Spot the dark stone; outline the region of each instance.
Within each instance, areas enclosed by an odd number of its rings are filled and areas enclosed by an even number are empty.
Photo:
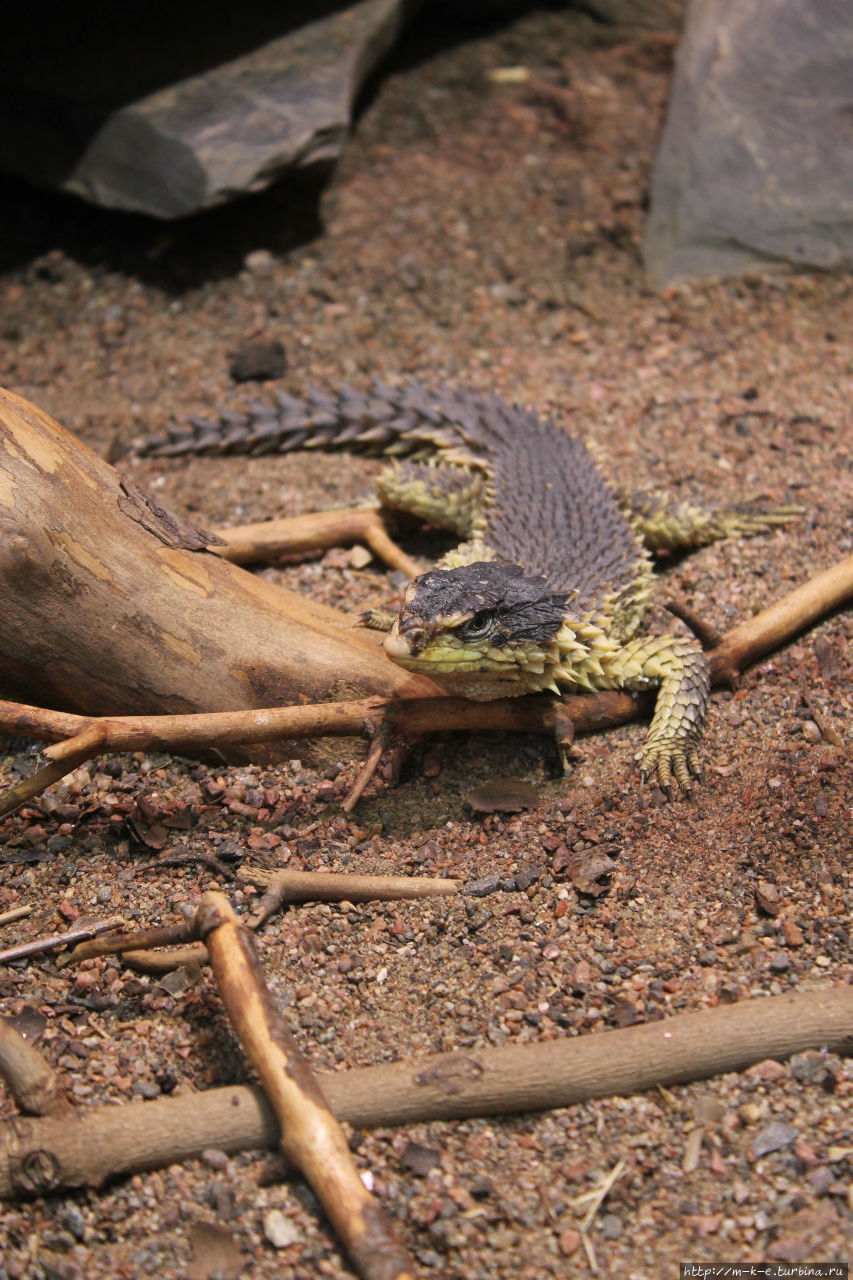
[[[402,1167],[407,1169],[419,1176],[425,1176],[434,1168],[441,1168],[441,1152],[410,1140],[406,1146],[400,1158],[400,1163]]]
[[[229,371],[231,378],[237,382],[256,380],[262,381],[281,377],[286,370],[286,354],[283,345],[277,341],[266,343],[257,342],[245,344],[231,356]]]
[[[352,106],[360,87],[396,38],[405,20],[418,8],[418,0],[366,0],[346,6],[299,3],[276,7],[254,0],[238,7],[215,4],[202,9],[183,0],[150,13],[144,5],[109,5],[93,0],[83,12],[71,4],[55,11],[49,22],[36,10],[20,9],[5,28],[0,58],[0,107],[6,124],[0,135],[0,166],[36,184],[66,191],[110,208],[172,220],[223,203],[238,194],[263,190],[289,170],[331,164],[340,154],[349,130]]]
[[[499,890],[501,886],[502,877],[498,875],[491,875],[466,882],[463,887],[462,891],[464,895],[475,897],[480,897],[487,896]]]
[[[732,274],[770,263],[787,263],[800,267],[839,268],[853,264],[853,173],[849,161],[853,135],[853,6],[844,0],[726,0],[692,0],[678,56],[666,127],[653,175],[651,207],[644,243],[645,265],[660,286],[675,278]]]

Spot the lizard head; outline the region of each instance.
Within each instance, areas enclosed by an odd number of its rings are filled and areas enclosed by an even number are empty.
[[[483,561],[452,569],[437,569],[421,575],[410,583],[401,609],[384,644],[389,658],[408,669],[428,676],[450,692],[481,701],[533,692],[553,686],[553,673],[558,657],[557,637],[566,611],[566,595],[553,593],[542,576],[526,574],[521,565]]]

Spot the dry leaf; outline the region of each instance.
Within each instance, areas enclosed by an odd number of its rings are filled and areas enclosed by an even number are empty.
[[[507,812],[517,812],[521,810],[538,808],[541,802],[540,794],[536,787],[520,779],[512,777],[495,778],[465,795],[466,801],[475,812],[484,813]]]

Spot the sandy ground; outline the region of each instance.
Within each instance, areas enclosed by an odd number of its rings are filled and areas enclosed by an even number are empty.
[[[744,497],[804,505],[808,514],[785,531],[719,545],[661,568],[658,600],[674,595],[723,631],[853,549],[849,519],[853,304],[848,277],[770,275],[651,293],[637,256],[651,157],[667,94],[670,43],[606,30],[575,14],[543,13],[399,61],[378,84],[316,219],[310,197],[280,190],[181,228],[118,219],[4,184],[0,289],[2,380],[114,457],[136,436],[240,395],[228,378],[229,353],[256,339],[280,339],[287,353],[286,389],[412,373],[431,384],[472,384],[536,406],[598,446],[616,480],[724,503]],[[2,930],[2,946],[65,927],[76,918],[120,914],[140,924],[168,922],[212,884],[225,888],[241,910],[250,896],[202,864],[140,870],[152,853],[131,843],[125,819],[143,802],[173,839],[232,864],[245,856],[295,867],[431,873],[516,882],[483,898],[360,907],[304,906],[274,918],[259,938],[270,981],[312,1063],[330,1069],[438,1050],[545,1041],[781,992],[853,982],[849,861],[851,695],[851,614],[840,613],[750,672],[736,693],[715,693],[705,747],[705,776],[689,803],[641,790],[632,763],[641,725],[584,740],[571,777],[556,778],[552,747],[540,739],[452,736],[416,748],[396,789],[377,784],[350,822],[338,808],[358,764],[344,743],[339,766],[217,770],[161,756],[109,758],[78,772],[44,803],[0,824],[0,909],[30,903],[33,915]],[[678,1275],[678,1261],[795,1263],[849,1259],[853,1222],[853,1085],[848,1061],[818,1052],[664,1092],[599,1101],[553,1113],[354,1133],[356,1154],[427,1274],[482,1280],[596,1274],[646,1280]],[[267,1154],[210,1152],[197,1161],[0,1213],[0,1277],[343,1277],[349,1273],[310,1195]],[[104,961],[73,972],[41,957],[0,971],[1,1010],[24,1020],[81,1105],[172,1095],[250,1079],[207,976],[179,991]],[[226,524],[370,499],[374,461],[304,456],[248,461],[123,462],[171,506]],[[389,598],[387,575],[336,552],[269,574],[310,595],[354,610]],[[522,815],[476,817],[464,801],[473,786],[509,774],[538,786],[542,807]],[[606,851],[616,864],[595,896],[576,889],[568,864]],[[583,1196],[622,1161],[624,1168],[582,1241]],[[0,782],[31,772],[36,760],[18,744],[0,763]],[[505,67],[526,68],[520,82],[493,75]],[[650,626],[673,625],[656,606]]]

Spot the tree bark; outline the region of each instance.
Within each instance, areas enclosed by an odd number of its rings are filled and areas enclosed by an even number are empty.
[[[7,390],[0,393],[0,691],[6,697],[92,714],[175,713],[242,709],[377,695],[385,697],[437,696],[442,692],[430,681],[402,670],[384,657],[374,633],[357,629],[344,614],[274,586],[205,549],[217,539],[182,524],[47,415]]]

